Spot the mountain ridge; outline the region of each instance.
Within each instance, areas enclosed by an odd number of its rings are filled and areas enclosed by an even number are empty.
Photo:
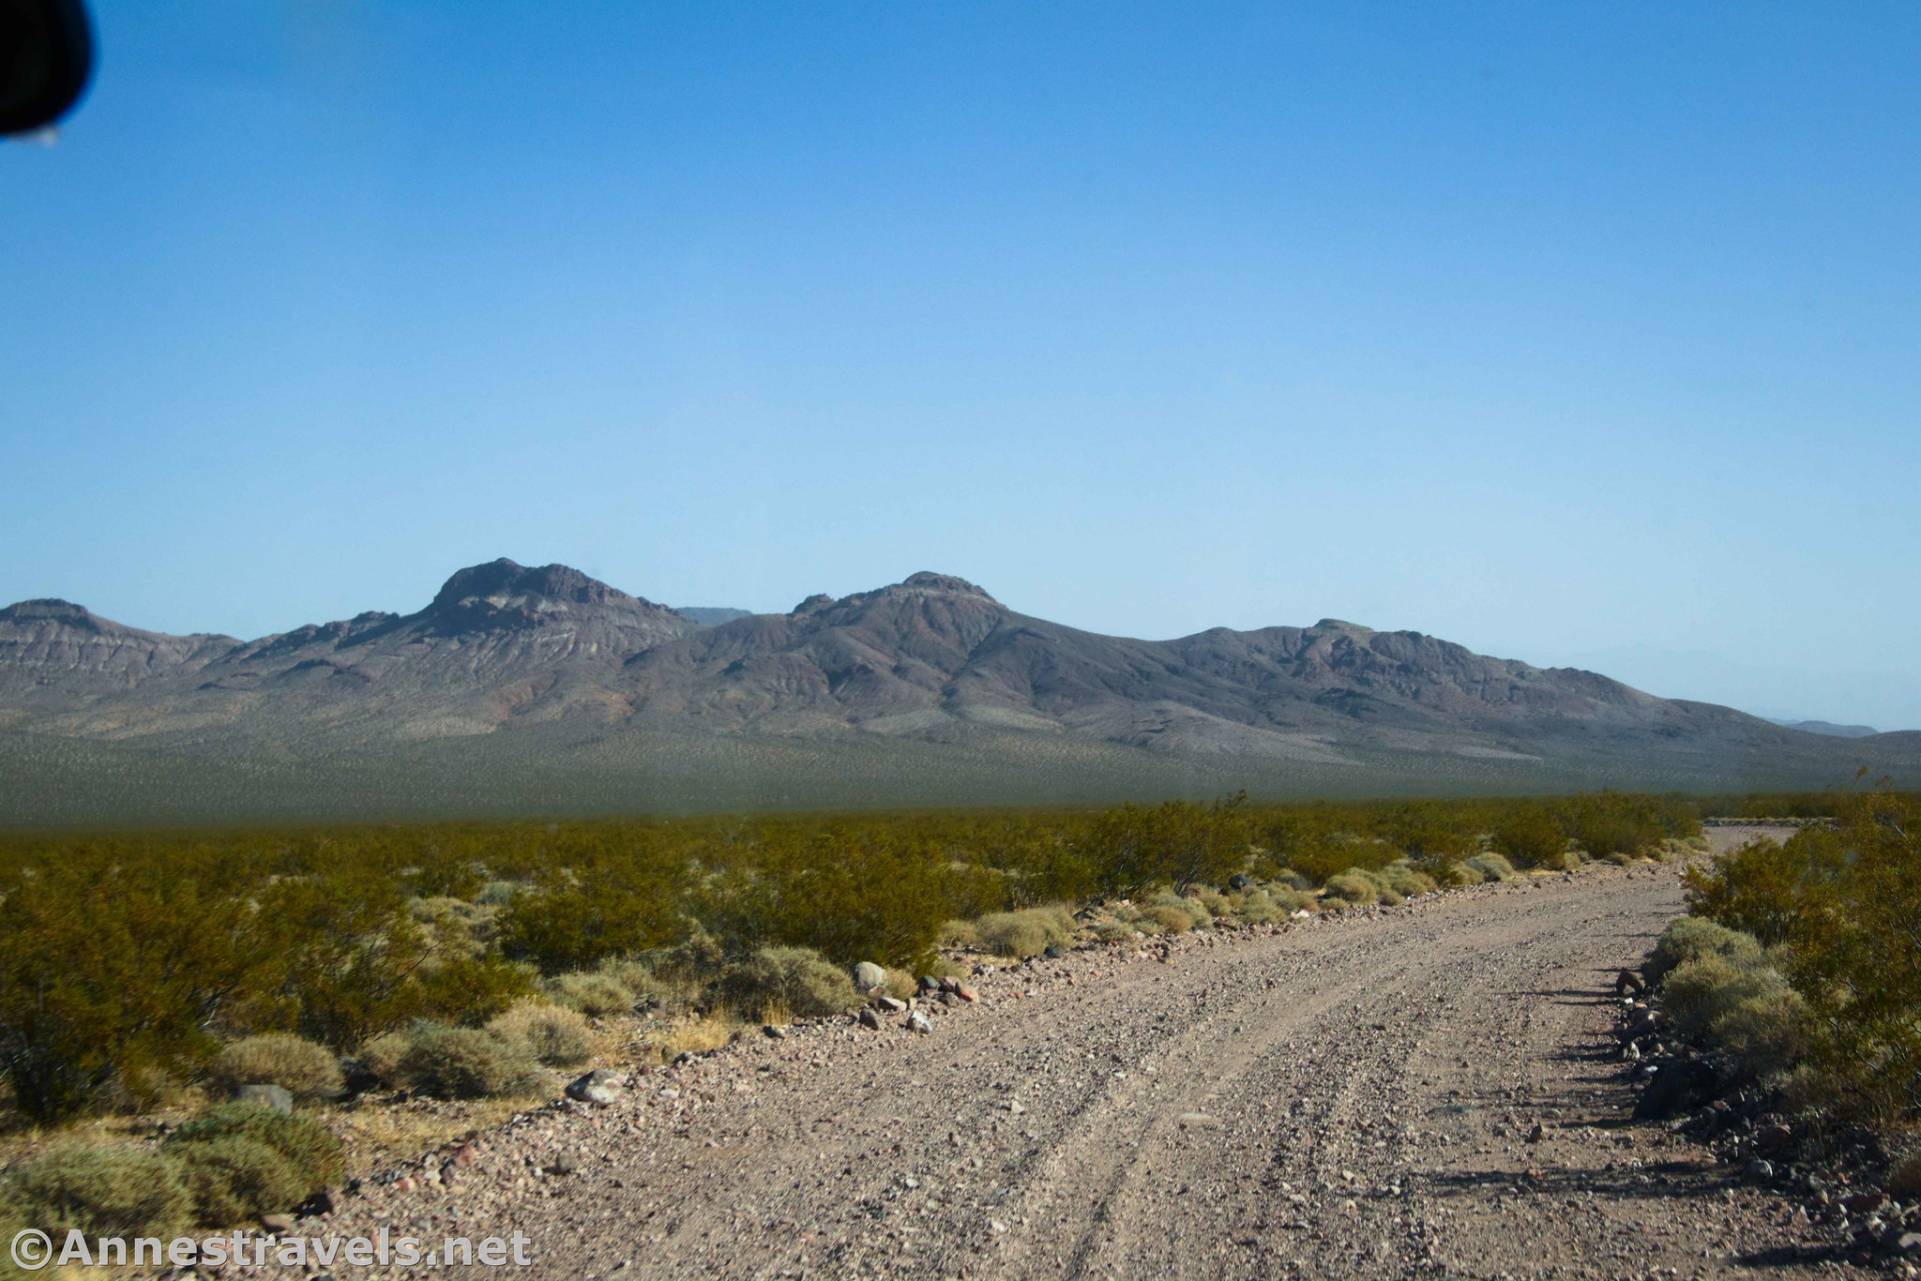
[[[0,727],[46,739],[121,742],[192,758],[244,750],[307,763],[349,750],[376,759],[406,744],[505,739],[482,755],[516,759],[548,724],[579,752],[644,777],[673,765],[660,752],[771,758],[805,741],[810,760],[858,757],[857,744],[891,742],[931,761],[968,754],[986,775],[1044,756],[1077,761],[1063,795],[1088,791],[1104,760],[1171,777],[1203,771],[1296,783],[1326,777],[1347,788],[1390,790],[1469,777],[1523,789],[1574,776],[1691,787],[1763,777],[1826,785],[1864,764],[1905,769],[1916,745],[1894,736],[1842,739],[1809,734],[1717,705],[1660,698],[1597,673],[1491,657],[1416,631],[1380,631],[1338,619],[1241,631],[1218,627],[1159,642],[1101,635],[1017,612],[969,579],[928,571],[848,596],[809,595],[787,614],[744,613],[705,622],[561,565],[528,567],[504,558],[455,571],[427,605],[409,615],[375,611],[253,639],[143,632],[50,597],[0,609]]]

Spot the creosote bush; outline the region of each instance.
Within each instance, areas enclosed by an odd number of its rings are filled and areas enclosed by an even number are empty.
[[[344,1090],[344,1080],[337,1057],[327,1048],[288,1033],[266,1033],[240,1039],[222,1047],[211,1073],[213,1081],[227,1092],[246,1084],[276,1084],[288,1090],[296,1098],[311,1101],[337,1098]]]
[[[1177,801],[1096,811],[1050,810],[453,823],[247,831],[0,835],[0,1073],[22,1119],[42,1124],[156,1098],[162,1089],[217,1071],[222,1042],[285,1033],[360,1059],[385,1079],[396,1079],[397,1058],[372,1052],[422,1020],[473,1030],[539,993],[597,1018],[618,1017],[637,999],[671,1011],[711,999],[726,968],[768,946],[812,949],[838,968],[864,959],[917,974],[934,968],[946,922],[1020,924],[982,946],[1032,947],[1029,913],[1060,902],[1139,900],[1105,930],[1204,928],[1215,921],[1260,920],[1292,905],[1275,887],[1317,895],[1326,880],[1359,870],[1396,895],[1421,893],[1411,875],[1445,879],[1521,810],[1569,836],[1634,851],[1695,835],[1694,804],[1679,799],[1606,795],[1543,801],[1455,800],[1260,805],[1238,795],[1213,804]],[[1272,907],[1231,884],[1250,876]]]

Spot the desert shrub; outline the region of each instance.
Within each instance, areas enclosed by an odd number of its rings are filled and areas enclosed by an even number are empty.
[[[584,1063],[590,1055],[589,1029],[583,1016],[574,1010],[541,1001],[523,1001],[487,1023],[486,1030],[505,1041],[519,1046],[540,1063],[552,1067],[569,1067]]]
[[[1097,942],[1106,943],[1123,942],[1138,936],[1140,932],[1134,919],[1116,914],[1103,913],[1092,920],[1089,924],[1090,933]]]
[[[1764,951],[1758,941],[1752,936],[1697,917],[1685,916],[1671,922],[1659,938],[1644,967],[1644,974],[1650,983],[1658,983],[1684,962],[1715,956],[1741,968],[1762,964]]]
[[[534,1088],[541,1080],[537,1061],[523,1046],[512,1044],[484,1029],[421,1025],[411,1033],[408,1046],[399,1063],[396,1074],[407,1087],[419,1093],[442,1099],[471,1099],[524,1093]]]
[[[1349,905],[1372,905],[1380,900],[1380,889],[1362,871],[1352,870],[1329,877],[1325,887],[1329,895]]]
[[[177,1163],[192,1200],[196,1223],[210,1228],[228,1227],[265,1213],[287,1211],[317,1189],[308,1185],[287,1158],[260,1141],[237,1134],[217,1138],[169,1145],[168,1155]]]
[[[943,922],[939,936],[940,947],[957,950],[977,948],[981,947],[981,936],[976,922],[958,919]]]
[[[1505,856],[1496,852],[1486,852],[1466,859],[1464,866],[1480,873],[1487,881],[1506,881],[1514,879],[1518,876],[1518,872]]]
[[[1024,958],[1040,954],[1050,945],[1070,945],[1074,937],[1074,923],[1071,915],[1065,908],[1050,907],[991,914],[975,923],[981,947],[993,953]]]
[[[409,916],[422,931],[429,961],[460,958],[471,959],[483,955],[493,938],[496,909],[447,896],[416,898],[409,902]]]
[[[1140,923],[1144,931],[1160,934],[1183,934],[1195,927],[1196,917],[1188,908],[1172,903],[1155,903],[1141,910]]]
[[[84,846],[76,850],[57,849],[45,860],[7,869],[0,885],[0,1066],[18,1109],[36,1122],[58,1122],[124,1094],[142,1102],[165,1076],[196,1071],[215,1046],[207,1025],[234,996],[272,986],[277,968],[270,946],[257,928],[257,915],[234,903],[224,869],[126,861]],[[221,928],[196,928],[192,922],[221,921]]]
[[[413,1040],[408,1031],[390,1031],[373,1038],[359,1047],[354,1056],[361,1067],[382,1085],[391,1088],[402,1085],[400,1066]]]
[[[1202,929],[1213,928],[1214,917],[1203,900],[1196,895],[1167,893],[1158,896],[1152,901],[1155,905],[1175,907],[1187,914],[1191,922],[1190,929]]]
[[[1234,915],[1233,904],[1228,895],[1211,889],[1202,888],[1190,892],[1190,897],[1195,899],[1204,907],[1211,918],[1218,919]]]
[[[1566,850],[1567,835],[1561,824],[1545,806],[1530,805],[1517,808],[1502,818],[1491,834],[1490,841],[1496,853],[1518,867],[1560,867]]]
[[[1921,866],[1921,804],[1911,797],[1876,789],[1870,793],[1833,796],[1834,826],[1805,826],[1780,845],[1756,842],[1688,872],[1691,908],[1724,924],[1748,931],[1773,947],[1794,986],[1813,1009],[1813,1057],[1853,1096],[1849,1102],[1870,1117],[1885,1120],[1921,1114],[1921,895],[1915,894],[1916,868]]]
[[[1289,910],[1282,908],[1266,891],[1254,890],[1243,895],[1233,913],[1248,924],[1266,924],[1285,918]]]
[[[235,1102],[218,1105],[174,1130],[168,1137],[167,1149],[231,1138],[241,1138],[267,1147],[286,1161],[306,1192],[317,1190],[338,1179],[344,1165],[340,1141],[325,1124],[309,1115],[281,1113],[273,1109]]]
[[[1485,873],[1469,861],[1451,863],[1443,872],[1443,882],[1450,887],[1461,888],[1484,883],[1488,879]]]
[[[1397,862],[1381,869],[1377,876],[1390,888],[1403,897],[1414,897],[1434,891],[1437,887],[1435,879],[1424,871]]]
[[[1745,1075],[1762,1076],[1784,1071],[1800,1058],[1808,1045],[1809,1025],[1806,1004],[1781,974],[1754,957],[1740,962],[1722,951],[1708,951],[1682,961],[1667,974],[1663,987],[1665,1003],[1678,1032],[1726,1051]]]
[[[524,886],[520,882],[501,880],[491,880],[484,883],[473,901],[480,906],[497,908],[507,905]]]
[[[798,1017],[817,1017],[840,1012],[855,1004],[857,997],[847,972],[809,948],[772,946],[760,948],[750,956],[727,967],[716,987],[716,994],[733,1009],[753,1016],[773,1009]]]
[[[631,1011],[636,1002],[636,995],[628,986],[610,974],[598,971],[560,974],[546,981],[546,990],[553,1002],[589,1017],[599,1018]]]
[[[337,1057],[327,1048],[288,1033],[267,1033],[246,1037],[222,1047],[211,1074],[215,1083],[229,1092],[241,1085],[266,1083],[280,1085],[297,1098],[313,1101],[339,1097],[345,1085]]]
[[[175,1236],[191,1223],[192,1201],[179,1169],[159,1153],[141,1148],[72,1143],[51,1149],[16,1169],[10,1177],[11,1191],[23,1217],[34,1226],[56,1235],[75,1228],[92,1237]]]
[[[1244,811],[1244,793],[1208,806],[1185,801],[1169,801],[1154,807],[1126,805],[1099,816],[1087,840],[1095,856],[1101,890],[1129,897],[1155,884],[1172,884],[1177,891],[1198,884],[1221,885],[1248,864],[1250,831]]]
[[[500,947],[507,957],[531,959],[545,971],[588,969],[607,956],[644,951],[670,944],[681,930],[674,904],[687,870],[658,851],[644,849],[628,859],[593,864],[579,869],[551,869],[540,887],[515,894],[499,912]]]

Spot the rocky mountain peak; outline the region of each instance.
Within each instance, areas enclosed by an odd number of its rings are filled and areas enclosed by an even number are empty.
[[[673,616],[672,610],[626,593],[569,566],[554,564],[529,568],[505,557],[459,570],[447,580],[425,612],[443,623],[464,627],[521,626],[536,623],[549,616],[572,614],[577,606],[609,606]]]
[[[989,593],[977,585],[959,577],[928,571],[921,571],[910,575],[900,583],[884,591],[909,591],[977,596],[990,601],[994,599]]]
[[[38,622],[49,622],[93,627],[97,629],[100,621],[84,606],[58,598],[37,598],[17,602],[0,610],[0,621],[19,623]]]

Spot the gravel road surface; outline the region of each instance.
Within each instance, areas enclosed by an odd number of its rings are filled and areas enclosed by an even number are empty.
[[[1637,867],[1480,888],[1289,927],[1185,937],[1166,956],[1097,948],[979,978],[980,1005],[934,1008],[931,1035],[834,1023],[751,1040],[688,1064],[638,1074],[613,1105],[563,1104],[484,1137],[473,1165],[407,1191],[373,1186],[330,1216],[329,1233],[529,1234],[536,1277],[1142,1277],[1798,1277],[1830,1274],[1783,1205],[1660,1127],[1626,1123],[1634,1093],[1611,1054],[1612,977],[1639,960],[1683,901],[1676,869]],[[1710,834],[1722,846],[1748,833],[1723,827]]]

